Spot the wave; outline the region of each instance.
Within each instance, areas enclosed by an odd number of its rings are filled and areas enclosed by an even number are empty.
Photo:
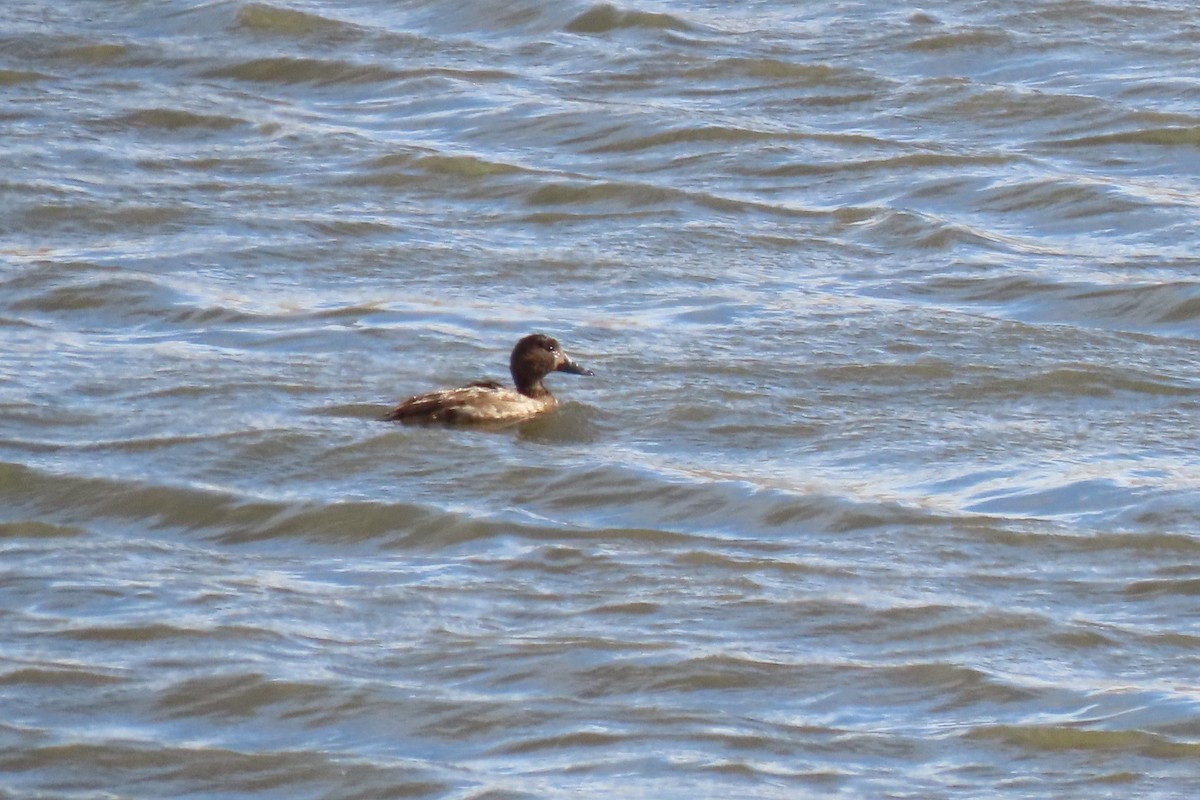
[[[692,31],[696,27],[679,17],[668,13],[637,10],[622,10],[611,4],[599,4],[576,16],[563,29],[569,33],[592,34],[609,33],[619,29],[634,28],[653,30]]]
[[[359,26],[316,13],[260,2],[251,2],[240,5],[233,19],[233,27],[259,33],[300,39],[313,37],[338,42],[351,42],[362,38],[368,34],[367,30]]]
[[[1030,753],[1052,753],[1070,750],[1091,752],[1101,754],[1136,754],[1147,758],[1178,760],[1193,760],[1200,756],[1200,743],[1181,741],[1154,732],[1131,730],[1092,730],[1071,725],[990,725],[978,726],[966,734],[969,740],[996,740]]]
[[[182,109],[164,108],[149,108],[124,113],[106,119],[97,128],[112,131],[155,129],[174,131],[189,130],[225,131],[250,124],[244,118],[220,114],[197,113]]]
[[[1039,145],[1049,148],[1085,148],[1089,147],[1110,148],[1115,145],[1144,145],[1168,147],[1185,147],[1193,150],[1200,142],[1200,125],[1188,126],[1153,127],[1134,130],[1102,134],[1094,134],[1064,139],[1044,141]]]
[[[341,60],[288,56],[256,58],[236,64],[209,68],[202,73],[205,78],[228,78],[257,83],[331,85],[386,82],[398,80],[413,75],[413,71],[402,71],[374,64],[356,64]]]
[[[1200,283],[1179,280],[1149,283],[1132,281],[1124,284],[1089,283],[1055,279],[1041,271],[1002,273],[989,277],[942,277],[930,279],[909,289],[915,296],[942,303],[988,307],[1001,314],[1030,321],[1067,322],[1087,327],[1101,327],[1121,330],[1174,332],[1189,335],[1200,316]]]

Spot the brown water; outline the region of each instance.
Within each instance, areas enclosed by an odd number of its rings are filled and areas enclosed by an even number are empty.
[[[0,798],[635,798],[766,797],[1194,798],[1200,790],[1200,466],[1194,425],[1200,408],[1200,21],[1191,2],[672,3],[396,2],[15,2],[0,7]],[[418,391],[504,373],[512,342],[533,329],[554,334],[596,377],[551,376],[559,414],[496,433],[378,423],[388,404]]]

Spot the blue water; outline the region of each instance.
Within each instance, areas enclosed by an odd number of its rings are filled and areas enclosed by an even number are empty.
[[[0,709],[0,797],[98,798],[1017,797],[1193,798],[1200,789],[1195,600],[1200,587],[1197,193],[1200,22],[1185,2],[706,4],[91,2],[17,2],[0,14]],[[550,376],[559,412],[507,430],[386,425],[377,418],[407,395],[505,373],[511,344],[531,330],[554,334],[596,377]]]

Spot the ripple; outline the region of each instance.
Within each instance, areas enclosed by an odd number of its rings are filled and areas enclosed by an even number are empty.
[[[1032,372],[1011,381],[1003,379],[991,382],[986,390],[987,394],[1002,397],[1052,396],[1059,395],[1067,397],[1110,397],[1116,394],[1142,394],[1152,396],[1193,396],[1200,392],[1200,387],[1181,385],[1167,376],[1094,365],[1063,366],[1042,372]]]
[[[180,109],[164,108],[156,108],[133,111],[106,120],[102,127],[114,130],[159,129],[173,131],[191,129],[221,131],[227,130],[247,124],[246,120],[230,116],[215,114],[199,114]]]
[[[997,725],[977,727],[968,734],[968,738],[998,740],[1033,753],[1041,753],[1065,750],[1079,750],[1106,753],[1135,753],[1149,758],[1170,759],[1193,759],[1200,755],[1200,744],[1175,741],[1168,737],[1146,731],[1117,731],[1089,730],[1071,726],[1053,725]]]
[[[1165,595],[1195,596],[1200,594],[1200,578],[1183,578],[1179,579],[1159,579],[1134,582],[1125,588],[1125,593],[1132,596]]]
[[[152,279],[103,274],[89,275],[86,265],[82,265],[77,278],[66,285],[49,285],[10,304],[11,309],[21,312],[36,312],[40,314],[55,315],[63,313],[98,312],[124,318],[138,315],[133,309],[139,309],[144,316],[156,313],[159,309],[171,306],[176,296],[171,290]]]
[[[966,29],[945,32],[916,39],[904,45],[909,49],[922,52],[936,52],[961,49],[974,50],[985,48],[1002,47],[1010,44],[1010,37],[1006,32],[992,29]]]
[[[29,746],[0,756],[0,767],[13,774],[55,776],[52,783],[59,791],[86,792],[99,781],[111,791],[135,792],[152,774],[156,783],[176,796],[213,792],[215,776],[220,776],[220,791],[247,794],[284,790],[308,792],[323,788],[332,790],[348,781],[362,791],[399,796],[426,796],[443,792],[450,788],[419,767],[407,765],[380,766],[360,763],[342,764],[342,760],[323,750],[296,749],[277,752],[251,746],[246,751],[187,743],[118,742],[100,743],[67,740],[61,743]]]
[[[317,37],[333,41],[355,40],[365,35],[366,31],[356,26],[315,13],[306,12],[270,4],[253,2],[243,4],[238,8],[234,20],[234,27],[246,29],[256,32],[291,38]]]
[[[1048,179],[996,182],[986,190],[976,204],[981,211],[1008,213],[1034,211],[1046,213],[1049,218],[1071,220],[1092,216],[1124,213],[1146,207],[1143,203],[1131,199],[1116,186],[1101,181],[1077,179],[1066,180]]]
[[[778,138],[779,134],[751,130],[746,128],[709,126],[701,128],[688,128],[628,138],[618,142],[606,143],[589,148],[584,152],[595,153],[618,152],[636,152],[648,149],[700,142],[751,142]]]
[[[656,30],[691,31],[694,27],[677,16],[665,13],[636,10],[623,10],[609,4],[601,4],[593,6],[570,21],[565,27],[566,32],[586,34],[603,34],[626,28],[636,28]]]
[[[859,235],[884,245],[897,244],[927,250],[952,250],[964,245],[985,249],[1011,250],[1013,243],[1006,237],[986,229],[949,220],[941,216],[904,210],[885,210],[874,208],[851,209],[843,208],[835,212],[835,217],[844,224],[855,226]]]
[[[189,639],[205,639],[210,637],[212,632],[208,630],[195,629],[165,624],[132,624],[119,626],[97,626],[71,631],[64,635],[82,642],[141,643],[177,642]],[[235,639],[240,637],[241,633],[227,628],[220,632],[221,637]],[[257,636],[257,631],[250,632]]]
[[[0,69],[0,86],[15,86],[28,83],[33,83],[48,79],[49,75],[35,71],[7,69]]]
[[[767,57],[728,57],[715,59],[694,68],[685,75],[695,79],[726,79],[732,76],[742,76],[762,80],[773,86],[785,85],[816,86],[846,88],[850,87],[861,88],[875,87],[887,84],[876,75],[865,71],[832,64]]]
[[[531,205],[570,205],[611,203],[624,207],[667,206],[680,197],[680,192],[644,184],[603,182],[586,184],[576,183],[558,183],[544,184],[529,194],[528,201]]]
[[[203,76],[209,78],[227,78],[256,83],[291,84],[306,83],[320,86],[394,81],[404,77],[406,73],[375,65],[364,65],[335,60],[281,56],[258,58],[232,65],[207,69]]]
[[[997,489],[987,489],[976,494],[967,507],[969,511],[1010,516],[1022,515],[1041,516],[1071,516],[1120,511],[1137,502],[1140,492],[1122,485],[1119,481],[1097,478],[1066,480],[1047,486],[1038,484],[1009,486]]]
[[[65,44],[56,49],[55,55],[56,59],[88,66],[100,66],[109,65],[123,60],[138,50],[126,44],[81,41],[76,44]]]
[[[158,202],[137,203],[133,202],[112,203],[96,197],[70,202],[50,202],[37,204],[23,210],[22,216],[25,223],[36,228],[56,232],[59,236],[65,233],[83,231],[108,233],[137,231],[150,232],[161,232],[162,227],[183,221],[189,216],[190,210],[187,206]]]
[[[1133,282],[1125,285],[1111,285],[1064,282],[1038,274],[1019,273],[982,277],[943,277],[932,280],[917,289],[918,294],[936,297],[948,302],[988,305],[1018,319],[1070,322],[1080,325],[1129,330],[1172,330],[1187,334],[1200,316],[1200,285],[1189,281],[1150,283]]]
[[[1015,162],[1013,157],[1004,155],[968,155],[928,152],[916,153],[905,153],[880,158],[847,160],[830,163],[789,164],[769,169],[760,174],[769,177],[793,177],[807,175],[835,175],[843,173],[867,173],[872,174],[891,170],[912,171],[926,173],[944,168],[959,171],[968,169],[974,166],[997,166]]]
[[[76,686],[90,687],[124,683],[126,678],[113,675],[99,673],[84,669],[49,666],[16,669],[0,674],[0,686],[56,687],[61,688]]]
[[[1087,147],[1101,147],[1106,148],[1116,145],[1146,145],[1171,147],[1180,146],[1193,148],[1200,144],[1200,126],[1176,126],[1174,127],[1144,128],[1131,131],[1084,136],[1041,143],[1046,147],[1066,148]]]
[[[38,520],[26,520],[0,523],[0,539],[30,538],[34,539],[64,537],[73,537],[83,535],[86,531],[81,527],[69,525],[57,525]]]
[[[179,683],[160,695],[156,703],[158,711],[172,717],[216,716],[221,717],[251,717],[260,715],[269,709],[270,713],[291,718],[307,716],[311,713],[328,713],[331,705],[336,705],[334,694],[330,689],[316,684],[277,680],[254,674],[238,674],[210,677],[194,678]]]

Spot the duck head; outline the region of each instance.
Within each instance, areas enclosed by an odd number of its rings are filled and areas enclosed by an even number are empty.
[[[541,334],[530,334],[519,340],[512,352],[510,360],[510,368],[517,391],[528,396],[538,396],[546,391],[542,384],[542,379],[551,372],[558,371],[580,375],[593,376],[593,372],[580,366],[569,358],[554,338]]]

